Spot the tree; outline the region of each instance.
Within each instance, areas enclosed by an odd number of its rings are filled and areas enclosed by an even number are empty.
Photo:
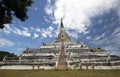
[[[4,24],[8,24],[12,22],[13,16],[14,16],[21,20],[22,21],[24,21],[28,18],[27,13],[28,8],[27,10],[27,8],[29,5],[30,7],[33,2],[32,0],[0,0],[0,29],[3,29],[4,28]]]
[[[4,59],[3,58],[6,56],[7,57],[15,57],[18,56],[13,53],[10,53],[6,51],[0,51],[0,61]]]

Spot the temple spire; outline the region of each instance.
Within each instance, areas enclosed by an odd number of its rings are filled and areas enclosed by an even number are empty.
[[[60,31],[65,31],[65,30],[62,19],[61,20],[60,27]]]
[[[60,27],[58,36],[56,38],[55,42],[63,42],[61,41],[66,42],[71,42],[71,40],[64,27],[62,19],[61,20]]]
[[[64,28],[63,23],[61,18],[61,22],[60,27],[63,28]]]

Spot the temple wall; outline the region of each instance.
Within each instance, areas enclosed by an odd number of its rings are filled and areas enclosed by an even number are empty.
[[[37,69],[55,69],[55,67],[46,66],[42,66],[34,65],[36,66],[28,65],[14,65],[10,66],[1,66],[0,69],[6,69],[19,70],[25,70],[28,69],[26,70]]]
[[[26,70],[37,69],[55,69],[55,67],[45,66],[38,66],[24,65],[14,65],[10,66],[1,66],[0,69],[5,69],[18,70],[25,70],[28,69]],[[80,66],[82,67],[69,66],[69,69],[92,69],[96,70],[109,69],[120,69],[120,66],[94,66],[94,68],[91,66]]]

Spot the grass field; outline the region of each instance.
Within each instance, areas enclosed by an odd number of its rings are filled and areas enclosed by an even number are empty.
[[[0,70],[0,77],[120,77],[120,70]]]

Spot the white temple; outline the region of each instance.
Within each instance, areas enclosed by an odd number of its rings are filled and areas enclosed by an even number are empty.
[[[21,55],[15,58],[10,58],[6,57],[2,62],[3,65],[18,65],[28,67],[35,69],[35,68],[38,69],[71,69],[120,69],[120,57],[115,55],[109,54],[107,53],[105,49],[99,48],[92,48],[86,45],[82,42],[73,42],[70,37],[67,33],[64,27],[62,20],[61,19],[60,30],[58,36],[56,38],[54,43],[47,44],[43,43],[43,45],[41,47],[37,48],[26,48]],[[64,61],[64,63],[61,62]]]

